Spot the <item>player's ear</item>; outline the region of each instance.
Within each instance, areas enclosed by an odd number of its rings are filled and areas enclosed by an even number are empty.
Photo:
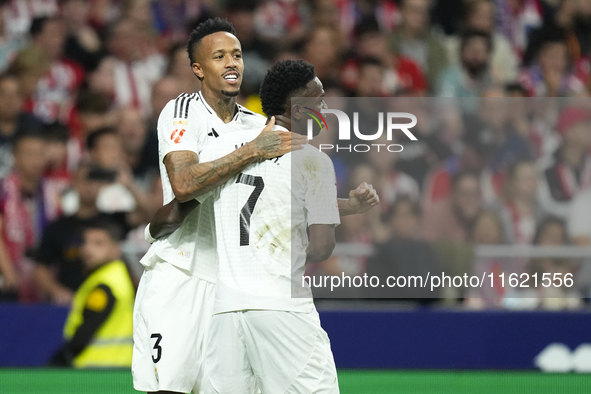
[[[291,105],[291,114],[287,114],[285,114],[289,116],[290,115],[292,119],[300,120],[302,116],[302,107],[301,105],[296,103]]]
[[[196,62],[192,64],[192,69],[194,73],[200,81],[202,81],[204,77],[204,74],[202,69],[200,63]]]

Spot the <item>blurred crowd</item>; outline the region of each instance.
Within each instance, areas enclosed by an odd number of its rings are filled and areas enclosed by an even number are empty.
[[[397,108],[418,114],[420,139],[395,155],[330,153],[335,163],[340,194],[366,180],[373,184],[382,198],[381,208],[362,218],[345,218],[338,228],[339,242],[374,244],[376,253],[369,257],[334,257],[314,269],[314,274],[377,272],[381,274],[443,269],[456,273],[502,270],[503,261],[474,258],[472,244],[591,245],[591,118],[587,98],[591,92],[591,1],[584,0],[63,0],[5,0],[0,2],[0,275],[0,299],[68,305],[85,274],[80,252],[80,227],[102,215],[119,224],[129,243],[144,248],[143,227],[162,203],[155,124],[163,105],[181,93],[198,91],[201,86],[190,67],[184,45],[192,28],[211,16],[223,16],[233,23],[242,45],[245,70],[239,102],[254,111],[261,112],[258,88],[268,67],[279,59],[303,59],[313,64],[328,97],[394,97]],[[562,272],[575,268],[561,259],[510,263],[515,272]],[[506,293],[495,293],[479,302],[479,294],[454,294],[472,307],[505,306]],[[588,295],[582,290],[576,295],[551,307],[578,307]],[[428,97],[438,97],[439,118],[435,121]],[[317,138],[316,143],[336,137],[328,134]],[[420,297],[412,292],[395,296]]]

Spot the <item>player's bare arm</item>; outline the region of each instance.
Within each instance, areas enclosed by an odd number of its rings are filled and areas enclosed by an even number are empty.
[[[199,205],[199,201],[194,199],[183,203],[175,199],[169,203],[160,208],[155,214],[150,224],[149,232],[153,238],[158,239],[169,235],[179,228],[186,217]]]
[[[274,118],[272,118],[257,138],[229,154],[217,160],[210,162],[200,163],[198,156],[195,152],[187,151],[178,151],[170,153],[165,156],[164,161],[174,194],[180,202],[186,202],[210,191],[221,185],[250,165],[261,160],[269,159],[283,155],[295,149],[300,149],[307,141],[306,137],[272,129],[274,125]]]
[[[307,259],[306,257],[307,263],[318,263],[327,260],[331,255],[334,249],[336,243],[335,238],[335,226],[332,224],[314,224],[309,226],[310,236],[309,235],[310,242],[306,251]]]
[[[341,216],[364,213],[368,211],[379,204],[379,197],[372,185],[365,182],[363,182],[355,189],[350,191],[348,199],[337,199],[338,204],[339,214]]]

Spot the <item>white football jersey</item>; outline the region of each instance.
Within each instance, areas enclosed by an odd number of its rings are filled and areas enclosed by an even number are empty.
[[[254,113],[239,104],[236,114],[230,123],[224,123],[203,98],[201,92],[190,94],[184,93],[167,104],[161,113],[158,122],[158,130],[160,169],[162,180],[164,205],[175,198],[163,160],[168,153],[176,151],[191,151],[197,153],[200,161],[204,161],[201,156],[208,142],[226,134],[239,133],[245,130],[263,129],[266,119],[262,116]],[[215,234],[215,224],[213,208],[213,201],[205,201],[186,217],[181,226],[169,236],[154,243],[141,261],[143,265],[149,266],[159,261],[165,261],[202,279],[214,282],[217,276],[218,261]]]
[[[340,224],[337,204],[336,181],[333,164],[328,155],[307,144],[303,149],[250,166],[219,188],[205,201],[214,200],[218,256],[220,260],[214,313],[253,309],[307,312],[313,308],[310,289],[301,287],[306,259],[306,249],[308,244],[307,227],[312,224]],[[223,136],[209,144],[203,155],[203,161],[214,160],[227,154],[255,138],[262,130],[255,130]]]

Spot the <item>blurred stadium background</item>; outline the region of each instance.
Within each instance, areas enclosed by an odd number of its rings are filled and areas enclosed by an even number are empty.
[[[257,91],[266,69],[276,60],[302,58],[314,65],[329,97],[395,97],[397,109],[405,108],[419,116],[419,140],[397,155],[350,155],[331,151],[341,196],[361,181],[370,181],[381,195],[382,206],[362,218],[346,218],[338,229],[338,246],[333,258],[309,270],[309,275],[412,275],[430,270],[460,273],[501,272],[508,265],[518,273],[573,273],[578,286],[518,294],[492,286],[479,292],[443,289],[436,300],[418,292],[367,294],[351,289],[335,294],[317,291],[321,320],[331,339],[343,393],[582,393],[591,391],[591,264],[591,116],[591,1],[584,0],[14,0],[0,1],[0,347],[0,393],[132,393],[131,375],[128,370],[80,371],[45,367],[62,342],[63,325],[73,294],[83,280],[77,225],[100,212],[116,220],[127,235],[124,245],[126,262],[137,280],[142,273],[138,259],[147,248],[142,229],[162,203],[155,123],[166,101],[200,88],[190,69],[184,46],[191,28],[208,17],[221,15],[234,23],[244,51],[245,74],[239,102],[256,112],[261,112]],[[313,143],[334,143],[335,135],[325,134]],[[79,169],[82,161],[94,163],[92,175]],[[432,111],[432,105],[459,111]]]

